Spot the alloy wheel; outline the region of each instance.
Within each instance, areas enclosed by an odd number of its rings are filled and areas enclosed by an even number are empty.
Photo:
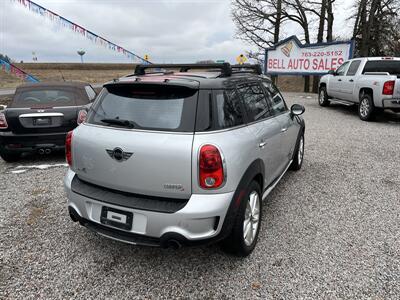
[[[364,98],[363,100],[362,98],[359,109],[360,111],[360,115],[365,118],[366,117],[368,116],[370,109],[370,104],[368,99],[366,98]]]
[[[298,157],[298,164],[301,165],[303,159],[304,153],[304,138],[302,135],[299,142]]]
[[[243,224],[243,235],[246,246],[251,246],[255,239],[259,225],[260,217],[260,199],[259,195],[256,191],[252,191],[249,196],[247,203],[245,214],[245,218]]]
[[[324,90],[321,90],[319,96],[319,100],[320,104],[324,104],[323,103],[325,99],[325,95]]]

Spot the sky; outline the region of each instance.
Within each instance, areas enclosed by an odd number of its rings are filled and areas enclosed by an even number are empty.
[[[238,55],[255,48],[235,37],[235,26],[231,19],[231,0],[35,0],[36,3],[127,49],[141,56],[148,54],[152,62],[166,63],[179,62],[195,62],[201,60],[222,60],[233,62]],[[109,62],[130,63],[129,59],[123,55],[109,50],[95,44],[73,32],[61,27],[9,0],[0,0],[0,53],[6,54],[16,61],[32,61],[33,51],[40,62],[80,62],[77,50],[83,49],[87,52],[84,57],[85,62]],[[336,0],[336,10],[335,31],[338,38],[347,38],[351,29],[346,19],[349,13],[348,0]],[[301,34],[301,30],[295,26],[287,26],[283,29],[281,38],[296,34]]]

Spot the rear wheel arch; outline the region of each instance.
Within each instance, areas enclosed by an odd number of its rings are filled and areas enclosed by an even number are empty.
[[[235,219],[241,203],[245,197],[246,191],[251,182],[256,181],[260,185],[261,191],[263,191],[264,183],[265,168],[263,160],[259,158],[253,161],[248,167],[241,178],[232,198],[231,202],[225,217],[224,221],[219,238],[220,240],[224,238],[229,235],[232,230]]]
[[[362,97],[366,94],[370,95],[373,99],[374,98],[373,95],[373,89],[369,88],[361,88],[359,92],[359,99],[360,101]]]

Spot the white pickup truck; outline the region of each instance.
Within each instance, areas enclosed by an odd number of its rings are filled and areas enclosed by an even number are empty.
[[[395,112],[400,112],[400,58],[384,57],[369,57],[367,58],[356,58],[345,62],[335,71],[331,71],[322,77],[319,84],[319,104],[322,106],[328,106],[331,101],[354,104],[358,104],[358,111],[360,119],[365,121],[372,120],[378,109],[389,109]]]

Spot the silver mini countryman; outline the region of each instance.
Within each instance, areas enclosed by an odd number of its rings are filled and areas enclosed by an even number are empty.
[[[70,167],[64,181],[68,200],[68,209],[72,220],[102,235],[116,240],[133,244],[166,247],[179,247],[183,245],[195,245],[220,241],[228,252],[241,256],[249,255],[255,247],[262,222],[262,202],[276,185],[288,169],[299,170],[303,161],[305,124],[300,115],[304,112],[304,107],[296,104],[289,109],[279,91],[269,79],[261,74],[260,66],[240,65],[219,64],[151,65],[138,65],[133,74],[106,84],[91,108],[84,122],[74,130],[68,133],[66,141],[66,157]]]

